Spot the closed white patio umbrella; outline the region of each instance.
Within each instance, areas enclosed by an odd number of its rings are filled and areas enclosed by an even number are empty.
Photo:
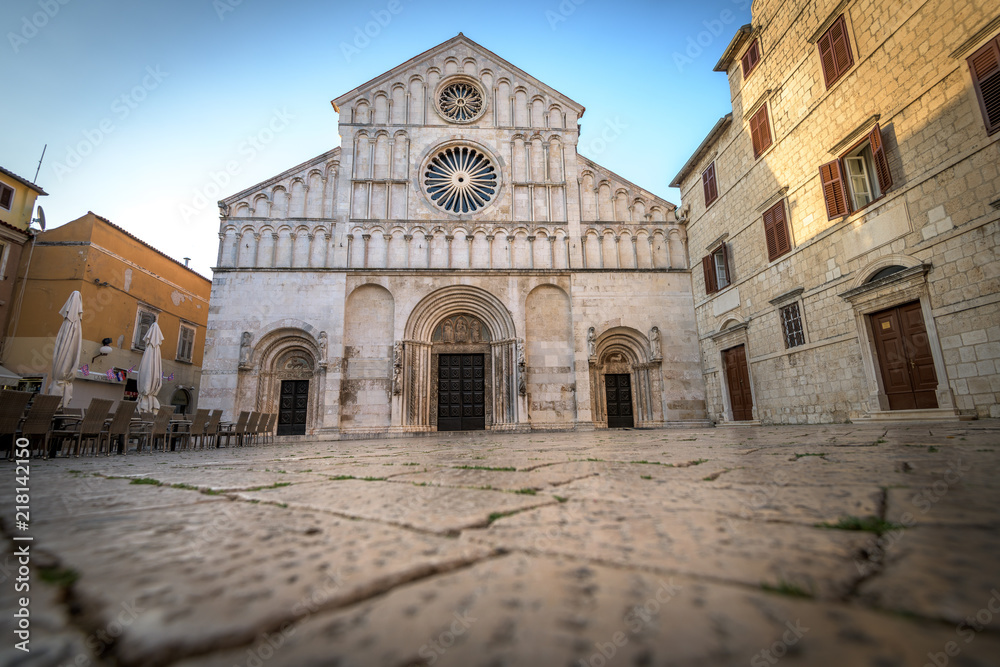
[[[73,291],[59,313],[64,318],[57,335],[53,352],[52,371],[47,393],[63,397],[60,404],[63,408],[68,405],[72,397],[75,374],[80,362],[82,339],[81,323],[82,313],[82,299],[79,291]]]
[[[150,325],[149,329],[143,339],[146,345],[139,367],[137,387],[138,395],[138,411],[157,411],[160,406],[157,395],[162,386],[162,362],[160,352],[160,346],[164,339],[158,324],[155,322]]]

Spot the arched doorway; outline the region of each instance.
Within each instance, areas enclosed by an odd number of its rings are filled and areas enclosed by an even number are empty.
[[[191,398],[190,393],[185,389],[179,388],[176,389],[171,398],[170,404],[175,407],[175,413],[180,414],[188,414],[190,407]]]
[[[398,364],[399,376],[394,392],[400,398],[394,407],[399,413],[399,425],[408,430],[446,430],[467,429],[510,430],[515,428],[520,416],[518,382],[523,371],[523,344],[518,342],[510,312],[495,296],[477,287],[458,285],[437,290],[420,301],[412,311],[405,327],[405,338],[400,344]]]
[[[241,385],[247,388],[239,393],[245,397],[241,400],[238,409],[278,414],[277,435],[300,435],[312,432],[316,426],[317,400],[322,391],[320,369],[317,362],[321,357],[318,341],[306,330],[295,328],[279,328],[264,335],[255,347],[251,364],[241,371]]]
[[[661,362],[660,358],[650,359],[650,341],[637,330],[627,327],[615,327],[596,337],[595,352],[590,361],[590,372],[592,403],[595,425],[611,428],[645,427],[662,423],[662,382],[658,371]]]

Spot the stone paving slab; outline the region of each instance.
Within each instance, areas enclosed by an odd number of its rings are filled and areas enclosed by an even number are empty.
[[[925,617],[938,618],[957,624],[992,604],[997,626],[1000,630],[1000,536],[996,529],[972,529],[937,526],[919,526],[882,536],[884,565],[878,575],[865,582],[859,589],[859,599],[870,605]]]
[[[484,543],[505,549],[570,556],[581,554],[597,562],[712,578],[721,578],[751,586],[793,587],[818,596],[838,598],[846,594],[860,576],[852,561],[869,536],[859,533],[780,524],[761,524],[719,515],[708,511],[664,512],[651,506],[595,501],[570,502],[541,508],[497,520],[486,530],[465,531],[462,537],[476,543]]]
[[[249,641],[261,631],[276,631],[284,624],[309,613],[310,608],[342,605],[387,590],[398,584],[485,557],[492,549],[374,523],[359,522],[311,511],[293,511],[268,505],[221,500],[148,512],[126,512],[100,516],[88,515],[64,522],[43,525],[36,532],[36,542],[60,557],[61,565],[81,575],[72,592],[91,625],[106,626],[124,603],[140,611],[115,644],[115,654],[125,665],[164,665],[182,656]]]
[[[324,483],[296,485],[282,488],[238,493],[238,497],[246,500],[286,504],[290,507],[325,511],[363,519],[374,520],[441,534],[451,534],[466,528],[484,525],[489,521],[491,514],[516,511],[556,502],[551,498],[494,491],[422,486],[406,483],[352,480],[332,480]]]
[[[396,589],[388,595],[347,610],[309,617],[281,637],[260,638],[248,647],[179,663],[179,667],[229,667],[249,664],[254,656],[268,655],[274,665],[360,667],[427,665],[464,667],[618,665],[688,666],[695,665],[765,665],[852,666],[923,665],[929,652],[940,652],[956,635],[952,627],[917,622],[838,604],[829,605],[735,587],[589,564],[577,560],[515,554]],[[993,664],[1000,651],[1000,639],[990,635],[964,646],[956,665]],[[394,641],[385,642],[389,628]]]
[[[140,608],[93,662],[101,667],[371,665],[517,665],[546,666],[815,664],[899,666],[1000,665],[1000,598],[995,599],[1000,530],[1000,422],[986,421],[947,425],[877,424],[524,434],[456,434],[400,440],[295,442],[254,447],[31,462],[32,532],[38,561],[67,576],[68,587],[37,590],[39,649],[29,667],[68,667],[62,656]],[[628,614],[649,601],[671,576],[683,590],[630,631]],[[0,462],[0,533],[13,535],[12,465]],[[864,522],[865,531],[821,529],[816,522]],[[791,645],[782,634],[798,620],[811,629]],[[284,484],[291,486],[220,494],[213,490]],[[477,619],[466,628],[452,625],[465,609]],[[904,531],[893,526],[909,510],[916,522]],[[958,623],[988,613],[976,630]],[[8,602],[8,583],[1,582],[0,613]],[[156,479],[159,485],[103,476]]]
[[[843,516],[878,516],[883,491],[876,486],[807,487],[778,484],[751,486],[724,486],[704,480],[691,482],[674,480],[670,470],[632,470],[625,479],[616,479],[605,474],[576,481],[558,488],[557,494],[574,500],[588,499],[627,503],[639,503],[654,506],[657,510],[678,511],[708,510],[736,518],[810,525],[826,522],[836,522]],[[639,473],[650,472],[649,479],[644,479]]]

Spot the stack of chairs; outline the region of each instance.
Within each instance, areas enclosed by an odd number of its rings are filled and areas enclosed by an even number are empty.
[[[210,411],[206,409],[199,409],[193,418],[186,442],[192,449],[196,449],[199,444],[204,448]]]

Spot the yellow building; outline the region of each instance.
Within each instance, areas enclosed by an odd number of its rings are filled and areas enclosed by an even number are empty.
[[[29,229],[35,204],[37,197],[48,195],[39,186],[5,169],[0,166],[0,357],[2,357],[3,337],[9,333],[11,306],[16,294],[14,290],[15,276],[21,261],[22,249],[31,237],[32,233]],[[4,384],[9,374],[0,369],[0,384]]]
[[[47,386],[55,338],[62,321],[59,311],[73,290],[80,291],[83,302],[83,347],[70,407],[85,407],[93,397],[134,399],[137,372],[144,346],[142,339],[151,323],[156,320],[162,332],[163,386],[158,397],[161,404],[174,404],[189,412],[197,404],[211,281],[90,211],[83,217],[35,236],[32,252],[25,252],[18,273],[17,293],[24,279],[23,297],[14,305],[13,332],[6,341],[2,364],[24,377],[29,388]],[[100,349],[106,345],[112,352],[102,356]]]

